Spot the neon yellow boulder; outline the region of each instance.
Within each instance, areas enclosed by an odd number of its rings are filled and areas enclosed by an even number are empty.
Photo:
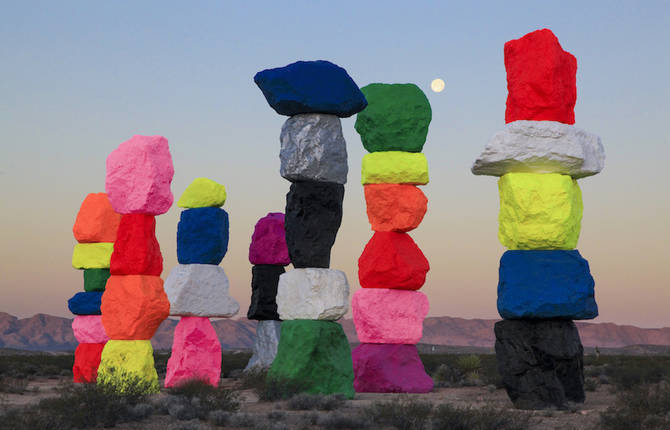
[[[101,361],[98,370],[97,383],[111,385],[120,393],[135,391],[141,391],[149,394],[159,392],[158,376],[154,366],[153,351],[150,340],[111,340],[106,343],[102,352]]]
[[[580,232],[583,207],[581,192],[576,180],[567,175],[555,174],[519,173],[508,173],[501,177],[498,183],[500,198],[499,229],[498,236],[501,243],[508,248],[514,250],[553,249],[572,249],[576,248]]]
[[[75,245],[72,258],[72,266],[76,269],[105,269],[110,267],[110,260],[114,244],[110,242],[100,242],[98,243],[79,243]]]
[[[370,153],[364,156],[362,162],[362,185],[381,183],[404,184],[425,185],[429,182],[427,158],[421,153],[415,153],[399,151],[385,151]]]
[[[220,207],[224,205],[227,196],[225,186],[207,178],[201,177],[195,179],[185,190],[177,203],[178,207],[185,208],[216,207]]]

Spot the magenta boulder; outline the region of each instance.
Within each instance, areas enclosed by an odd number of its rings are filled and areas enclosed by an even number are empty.
[[[172,350],[172,354],[167,363],[167,370],[164,387],[173,387],[194,379],[201,380],[213,386],[217,386],[220,378],[222,361],[221,346],[217,335],[208,318],[204,317],[182,317],[175,329]]]
[[[392,393],[426,393],[433,390],[433,381],[426,373],[415,345],[399,344],[372,344],[364,343],[352,350],[352,355],[355,378],[354,383],[355,392]]]
[[[290,264],[290,260],[285,237],[284,213],[269,213],[256,223],[249,251],[249,261],[255,265],[265,264],[280,265],[285,266]]]

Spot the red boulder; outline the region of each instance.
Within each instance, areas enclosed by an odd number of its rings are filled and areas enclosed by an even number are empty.
[[[98,368],[101,360],[101,356],[105,343],[82,343],[77,346],[74,356],[73,379],[75,383],[96,383]]]
[[[426,274],[430,267],[427,259],[408,234],[396,232],[376,232],[368,243],[358,261],[360,285],[365,288],[387,288],[413,290],[417,290],[424,285]]]
[[[563,50],[556,36],[548,29],[542,29],[530,33],[519,39],[509,41],[504,44],[504,59],[507,75],[508,96],[505,117],[506,123],[518,120],[540,120],[555,121],[567,124],[575,124],[574,109],[576,101],[576,82],[577,60],[572,54]]]
[[[115,275],[149,275],[160,276],[163,268],[162,259],[159,244],[155,235],[155,216],[143,214],[127,214],[122,217],[119,227],[110,263],[110,274]]]

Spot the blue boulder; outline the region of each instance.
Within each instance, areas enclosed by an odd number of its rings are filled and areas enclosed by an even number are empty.
[[[179,264],[208,264],[219,265],[227,252],[229,237],[229,221],[227,211],[214,207],[204,207],[184,210],[181,214],[177,234],[177,255]]]
[[[101,298],[104,292],[100,291],[94,291],[90,292],[82,292],[76,293],[73,297],[68,300],[68,307],[71,313],[77,315],[101,315]]]
[[[254,77],[254,81],[262,91],[268,103],[278,114],[290,116],[303,113],[320,113],[336,115],[340,117],[349,117],[363,110],[368,105],[365,97],[353,80],[344,69],[328,61],[299,61],[280,68],[268,69],[258,72]]]
[[[499,313],[503,319],[552,319],[550,318],[577,320],[596,318],[598,311],[594,296],[594,281],[590,273],[588,262],[575,250],[511,250],[504,253],[500,261],[497,308]]]

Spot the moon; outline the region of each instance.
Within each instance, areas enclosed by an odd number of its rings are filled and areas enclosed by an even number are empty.
[[[445,83],[443,79],[437,78],[433,80],[432,79],[431,86],[432,91],[438,93],[444,90],[445,87]]]

